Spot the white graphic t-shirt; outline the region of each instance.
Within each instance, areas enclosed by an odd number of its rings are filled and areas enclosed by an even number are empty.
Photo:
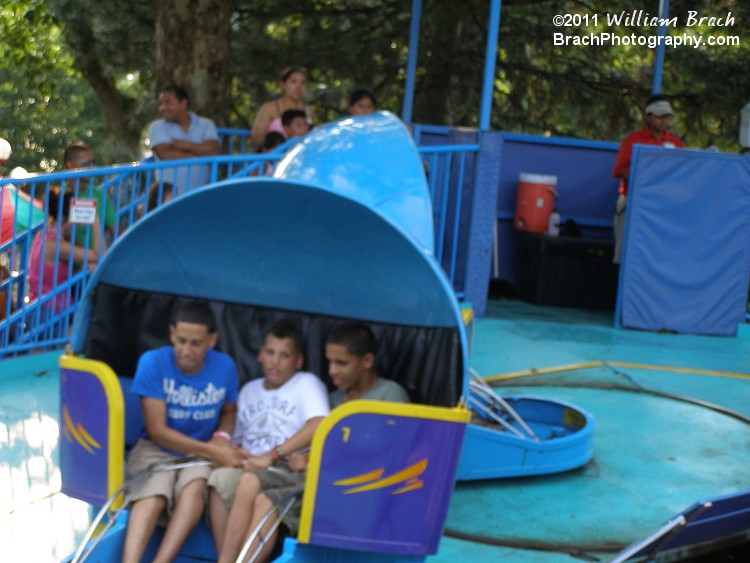
[[[253,455],[260,455],[281,444],[301,429],[308,420],[315,417],[326,416],[329,412],[327,389],[318,377],[308,372],[298,372],[278,389],[264,389],[262,378],[251,381],[245,384],[239,392],[237,418],[234,435],[235,440]]]

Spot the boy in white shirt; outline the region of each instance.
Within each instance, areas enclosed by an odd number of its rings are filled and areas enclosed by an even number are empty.
[[[296,466],[294,453],[309,447],[314,431],[329,411],[326,386],[312,373],[300,371],[304,361],[302,336],[297,324],[290,319],[282,319],[274,324],[267,334],[258,356],[264,377],[250,382],[243,386],[238,397],[237,420],[234,436],[250,455],[243,469],[221,468],[213,471],[209,480],[209,511],[212,529],[220,562],[235,561],[246,538],[273,504],[304,485],[304,460]],[[284,523],[295,535],[299,515],[299,503],[285,516]],[[266,560],[273,548],[276,534],[268,540],[258,560]]]

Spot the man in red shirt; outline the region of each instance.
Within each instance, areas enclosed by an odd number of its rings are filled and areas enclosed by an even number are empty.
[[[649,98],[644,109],[645,121],[645,127],[632,132],[622,140],[618,152],[613,172],[614,177],[620,178],[619,195],[617,202],[614,222],[615,238],[614,263],[619,263],[624,229],[624,222],[629,175],[631,165],[632,149],[635,144],[660,146],[671,148],[681,148],[685,146],[679,138],[668,131],[673,112],[667,97],[656,93]]]

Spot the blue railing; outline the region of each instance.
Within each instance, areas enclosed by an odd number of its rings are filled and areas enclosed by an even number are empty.
[[[90,267],[105,253],[107,248],[141,218],[168,201],[167,181],[185,171],[187,179],[195,169],[205,174],[201,185],[188,182],[175,191],[173,198],[197,189],[203,184],[234,177],[261,175],[282,156],[284,147],[272,153],[199,158],[176,161],[135,163],[102,168],[48,174],[22,180],[3,180],[0,186],[0,200],[5,203],[0,221],[3,238],[0,245],[0,357],[40,348],[59,347],[68,341],[68,329],[78,301],[88,279]],[[97,217],[106,218],[95,233],[93,225],[74,225],[67,238],[73,239],[78,235],[80,244],[86,248],[95,240],[103,241],[93,249],[97,260],[85,258],[79,262],[61,259],[62,233],[48,227],[50,191],[62,185],[76,198],[96,199],[97,191],[104,194],[97,204]],[[62,207],[52,212],[57,224],[62,224]],[[149,191],[154,191],[153,204],[149,206]],[[34,240],[38,238],[37,253],[33,253]],[[35,288],[30,285],[31,279],[37,280]]]
[[[459,145],[419,147],[424,162],[432,201],[436,239],[435,249],[436,255],[452,284],[458,298],[464,298],[463,283],[463,273],[459,267],[459,260],[463,263],[468,251],[468,224],[467,215],[469,211],[466,200],[470,196],[471,178],[467,176],[467,169],[473,168],[476,154],[479,150],[479,144]]]
[[[99,191],[107,195],[97,215],[111,219],[100,227],[99,238],[107,241],[96,250],[98,259],[106,250],[106,245],[111,244],[146,214],[167,201],[165,175],[174,174],[181,167],[187,178],[194,168],[206,173],[200,183],[178,186],[176,197],[198,188],[203,184],[228,178],[263,175],[294,142],[289,143],[268,154],[244,154],[249,138],[249,130],[219,129],[223,148],[227,155],[178,161],[136,163],[82,171],[55,173],[23,180],[1,180],[0,187],[3,215],[0,223],[0,319],[0,358],[36,349],[62,347],[68,342],[68,331],[76,303],[88,280],[88,262],[75,265],[69,262],[62,283],[57,278],[47,292],[37,281],[36,292],[30,288],[32,246],[35,238],[45,231],[51,186],[65,185],[77,197],[95,197]],[[519,163],[512,150],[514,140],[528,146],[527,138],[493,132],[480,137],[463,131],[458,135],[446,127],[415,125],[412,130],[423,160],[433,205],[436,256],[446,273],[458,298],[470,300],[480,315],[483,308],[490,273],[483,271],[492,252],[491,232],[501,214],[496,209],[512,208],[512,201],[501,194],[514,187]],[[55,247],[53,270],[59,263],[60,236],[48,237],[43,249]],[[95,239],[91,226],[79,225],[75,227],[88,242]],[[521,160],[532,158],[533,151],[523,150]],[[149,205],[149,191],[153,185],[154,203]],[[549,155],[540,161],[549,164]],[[17,203],[8,209],[8,201]]]
[[[251,133],[249,129],[223,128],[218,128],[217,131],[220,138],[221,153],[231,155],[244,154],[251,152],[249,142]]]
[[[134,163],[101,168],[41,175],[24,180],[2,180],[0,196],[20,200],[0,222],[12,221],[11,235],[0,243],[0,259],[6,271],[0,273],[0,358],[39,349],[63,347],[68,341],[68,333],[77,302],[85,288],[89,275],[89,267],[96,261],[85,259],[79,263],[59,259],[62,235],[51,230],[46,237],[50,190],[63,184],[76,198],[96,198],[98,191],[102,207],[98,207],[97,216],[106,219],[96,234],[91,225],[75,225],[74,229],[87,245],[97,239],[102,241],[95,250],[97,260],[105,253],[107,248],[144,216],[168,201],[167,179],[185,180],[185,184],[173,186],[173,197],[179,197],[205,184],[229,178],[264,175],[293,143],[288,143],[267,154],[243,154],[249,138],[249,132],[245,130],[220,129],[223,150],[233,154],[175,161]],[[463,263],[468,250],[467,187],[472,180],[467,171],[473,168],[479,145],[421,146],[434,209],[437,257],[448,275],[459,298],[463,297]],[[42,288],[43,259],[32,263],[32,248],[36,237],[41,238],[41,251],[54,248],[54,257],[47,270],[54,272],[50,287]],[[198,183],[191,180],[197,170],[203,175]],[[30,278],[39,279],[35,289],[30,288]],[[62,219],[59,208],[55,214],[59,225]],[[154,191],[153,202],[149,205],[149,191]],[[58,265],[67,269],[58,274]]]

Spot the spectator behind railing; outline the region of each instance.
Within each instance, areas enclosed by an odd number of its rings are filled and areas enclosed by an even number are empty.
[[[115,240],[143,217],[148,205],[149,189],[161,170],[180,166],[179,161],[131,163],[109,167],[28,176],[25,180],[30,198],[15,188],[22,182],[18,180],[8,180],[0,184],[3,198],[13,196],[14,207],[9,213],[8,225],[12,227],[7,241],[0,241],[0,263],[3,254],[7,256],[5,263],[12,274],[9,278],[0,278],[0,292],[6,296],[6,319],[0,318],[0,357],[7,357],[38,348],[65,345],[66,332],[56,331],[74,314],[75,306],[69,307],[54,320],[44,319],[42,306],[73,284],[76,295],[84,288],[87,281],[86,271],[68,270],[75,274],[75,283],[66,279],[64,290],[58,286],[52,288],[53,295],[42,295],[36,300],[28,301],[30,252],[34,237],[44,226],[47,214],[43,204],[55,185],[67,185],[71,178],[86,178],[90,185],[98,185],[109,193],[118,223],[115,232]],[[464,211],[451,213],[461,199],[461,190],[467,181],[464,170],[479,149],[479,145],[420,146],[422,157],[428,160],[428,184],[436,210],[436,255],[448,274],[458,297],[463,299],[465,282],[462,263],[465,255]],[[197,165],[207,164],[212,182],[225,178],[233,179],[264,174],[266,165],[274,165],[295,142],[291,140],[270,150],[268,154],[241,154],[206,157],[193,160]],[[448,129],[431,126],[415,126],[415,139],[424,133],[446,135]],[[234,136],[247,139],[247,131],[222,129],[222,137]],[[76,231],[101,232],[95,227],[77,225]],[[167,202],[166,189],[162,186],[162,200],[157,207]],[[84,186],[80,194],[88,193]]]
[[[302,101],[306,90],[308,75],[306,69],[299,67],[290,67],[282,70],[280,77],[279,84],[283,93],[279,98],[264,103],[259,110],[251,130],[251,141],[254,148],[259,151],[262,146],[265,136],[269,131],[275,131],[282,132],[281,116],[286,110],[295,109],[302,110],[306,115],[309,127],[314,126],[315,116],[314,110]]]
[[[2,177],[3,171],[3,166],[7,163],[10,158],[12,154],[12,150],[11,146],[7,140],[0,138],[0,177]]]
[[[103,217],[106,236],[110,241],[114,235],[116,219],[115,207],[107,195],[107,191],[100,186],[94,186],[94,177],[86,177],[70,178],[65,185],[65,192],[77,198],[93,197],[96,201],[96,215],[101,223]],[[64,170],[73,170],[90,169],[95,167],[95,161],[92,149],[83,142],[73,142],[65,150],[63,156]],[[87,234],[86,229],[76,229],[76,244],[82,246],[98,249],[92,246],[93,240],[90,236],[87,246],[86,240]],[[80,186],[83,180],[84,185]]]
[[[63,285],[70,277],[70,261],[81,264],[92,272],[96,266],[98,258],[95,249],[99,247],[99,235],[101,231],[98,218],[92,226],[93,248],[87,248],[70,242],[72,225],[69,218],[72,195],[67,192],[62,193],[59,189],[51,188],[48,198],[48,220],[46,229],[37,233],[32,245],[30,261],[29,282],[29,296],[32,300],[55,291],[57,295],[54,301],[53,312],[58,312],[74,303],[74,293]]]
[[[276,131],[272,131],[267,133],[264,139],[263,144],[260,150],[261,153],[265,154],[269,153],[286,142],[284,135]],[[271,176],[275,167],[275,163],[271,162],[265,162],[263,170],[263,174],[267,176]],[[257,171],[252,175],[258,175]]]
[[[285,139],[284,135],[278,132],[268,132],[265,137],[260,152],[265,154],[271,152],[276,148],[284,143],[286,139]]]
[[[157,181],[154,181],[149,188],[147,204],[147,213],[152,211],[161,205],[171,201],[173,193],[173,185],[168,182],[161,183]]]
[[[6,319],[16,308],[13,297],[13,285],[15,273],[22,259],[21,245],[17,242],[21,236],[25,234],[25,249],[28,249],[28,231],[32,225],[40,225],[45,219],[40,203],[27,195],[21,192],[22,182],[15,185],[1,181],[3,177],[3,166],[7,164],[12,155],[12,148],[7,140],[0,138],[0,320]],[[22,167],[16,167],[11,171],[10,178],[15,180],[21,177],[27,177],[28,173]],[[0,333],[0,346],[2,343],[2,337]]]
[[[162,117],[151,124],[148,133],[150,145],[158,161],[184,159],[216,155],[220,153],[219,136],[214,122],[207,118],[198,116],[190,110],[190,100],[187,92],[182,86],[172,85],[164,89],[160,94],[159,111]],[[180,195],[186,191],[194,190],[208,182],[210,168],[206,165],[190,165],[169,170],[161,170],[159,180],[172,183],[176,190],[175,195]]]
[[[8,225],[8,236],[0,242],[0,264],[4,264],[11,274],[0,277],[0,295],[5,297],[4,317],[0,313],[0,359],[38,348],[63,346],[66,342],[68,322],[75,311],[75,298],[85,287],[88,277],[88,267],[84,270],[60,256],[61,267],[68,267],[67,278],[58,276],[58,282],[50,287],[48,278],[41,269],[44,265],[43,257],[36,257],[34,299],[29,299],[31,251],[35,235],[44,231],[47,218],[45,206],[51,192],[59,192],[61,187],[73,186],[79,197],[90,197],[92,185],[107,194],[116,218],[114,241],[145,215],[144,210],[154,210],[148,203],[150,188],[162,170],[172,172],[181,165],[180,161],[131,163],[105,167],[90,168],[90,162],[83,169],[45,174],[31,174],[23,180],[30,196],[17,189],[22,182],[17,179],[0,181],[0,192],[3,202],[8,201],[8,212],[1,215],[0,226],[3,232]],[[224,178],[239,178],[263,174],[266,166],[272,167],[295,142],[288,141],[264,154],[236,154],[190,159],[197,166],[206,166],[210,172],[208,180],[214,182]],[[97,249],[100,257],[106,249],[99,242],[103,240],[100,219],[96,225],[76,225],[75,234],[84,238],[88,235],[92,250]],[[161,199],[155,193],[156,208],[170,201],[168,183],[161,182]],[[59,298],[65,308],[55,314],[52,302],[62,291],[71,294],[73,299]],[[231,130],[227,133],[247,139],[247,130]],[[45,246],[56,247],[56,240],[47,240],[43,235]],[[47,294],[40,287],[40,279],[51,289]],[[179,197],[172,185],[172,198]],[[202,186],[196,186],[187,191],[197,190]],[[56,209],[54,203],[51,208],[54,214]]]
[[[290,139],[298,137],[302,137],[310,131],[310,125],[308,122],[306,114],[303,110],[291,109],[285,111],[281,117],[281,121],[283,132],[285,139]]]
[[[145,207],[142,204],[138,206],[137,215],[138,219],[153,211],[162,205],[167,203],[173,199],[173,185],[168,182],[161,182],[157,180],[154,180],[149,187]]]
[[[351,115],[365,115],[374,113],[376,106],[376,99],[373,93],[368,89],[362,88],[356,90],[351,93],[349,100],[348,110]]]
[[[13,209],[11,200],[5,193],[1,193],[2,197],[0,201],[1,206],[0,217],[0,241],[4,242],[9,239],[13,231]],[[4,139],[0,137],[0,179],[3,175],[3,167],[9,160],[12,154],[12,149],[10,144]]]

